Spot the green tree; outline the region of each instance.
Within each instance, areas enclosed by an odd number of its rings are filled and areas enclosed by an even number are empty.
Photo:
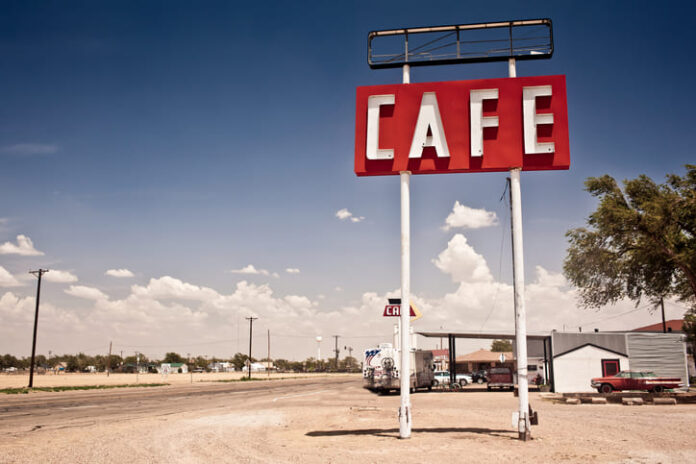
[[[494,352],[511,352],[513,349],[511,341],[507,340],[494,340],[491,345],[491,351]]]
[[[35,367],[45,367],[47,364],[47,359],[45,355],[40,354],[35,356]]]
[[[164,359],[163,357],[162,363],[183,363],[187,360],[177,353],[173,352],[168,352],[169,353],[166,353]]]
[[[195,367],[193,367],[194,369],[199,367],[205,369],[207,372],[207,367],[209,363],[207,359],[203,356],[197,356],[193,361],[193,363]]]
[[[240,353],[236,353],[232,359],[231,360],[237,370],[242,370],[242,369],[246,364],[247,360],[249,359],[248,355]],[[256,362],[256,359],[252,357],[250,362]]]
[[[124,364],[130,364],[135,365],[138,361],[138,357],[135,355],[131,355],[133,356],[128,356],[123,359],[122,362]],[[140,364],[146,364],[150,362],[146,355],[140,354],[139,359]],[[112,359],[112,366],[114,365]]]
[[[668,175],[666,183],[659,185],[645,175],[623,182],[623,190],[613,178],[607,175],[586,179],[586,190],[600,201],[597,208],[587,219],[588,227],[568,230],[569,249],[564,264],[564,272],[569,281],[579,289],[580,304],[585,307],[597,308],[628,298],[639,304],[645,298],[655,307],[662,298],[675,297],[688,304],[692,315],[696,307],[696,165],[686,165],[686,176]]]
[[[339,362],[339,370],[347,372],[356,372],[360,370],[360,366],[356,358],[348,356]]]
[[[6,354],[1,357],[0,358],[0,368],[4,369],[7,368],[11,367],[20,368],[20,362],[15,356],[8,354]]]

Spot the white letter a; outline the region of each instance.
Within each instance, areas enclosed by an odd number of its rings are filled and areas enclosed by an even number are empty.
[[[448,157],[450,156],[439,110],[436,96],[434,92],[425,92],[423,96],[409,154],[409,158],[421,158],[424,147],[435,147],[438,158]],[[427,135],[429,128],[433,136]]]

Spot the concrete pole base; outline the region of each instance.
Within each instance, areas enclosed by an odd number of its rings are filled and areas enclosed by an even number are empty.
[[[518,437],[520,441],[529,441],[532,439],[530,430],[523,431],[525,432],[519,431],[518,434],[519,434]]]

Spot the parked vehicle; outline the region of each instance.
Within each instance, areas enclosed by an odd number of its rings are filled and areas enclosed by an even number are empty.
[[[434,376],[434,381],[433,385],[448,385],[450,382],[450,372],[446,371],[435,371]],[[455,381],[461,386],[465,386],[473,382],[472,377],[468,374],[460,373],[455,374]]]
[[[601,393],[611,393],[612,391],[635,390],[642,390],[652,392],[659,393],[667,389],[673,389],[682,386],[680,378],[657,377],[653,372],[645,371],[622,371],[612,376],[591,379],[591,387],[596,389]]]
[[[382,343],[375,349],[369,349],[364,352],[363,371],[364,387],[373,391],[386,392],[393,390],[400,390],[400,350],[394,349],[391,343]],[[434,368],[432,351],[416,350],[411,352],[410,386],[411,390],[422,388],[432,389],[434,382]]]
[[[472,378],[472,382],[478,383],[481,384],[488,381],[488,371],[486,370],[479,370],[477,371],[472,372],[471,376]]]
[[[507,389],[514,390],[514,383],[513,374],[510,368],[504,367],[498,367],[494,368],[491,368],[489,374],[487,389],[489,391],[493,388]]]

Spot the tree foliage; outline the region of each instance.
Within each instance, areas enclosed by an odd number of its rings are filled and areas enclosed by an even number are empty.
[[[491,345],[491,351],[494,352],[510,352],[513,350],[511,341],[507,340],[494,340]]]
[[[186,362],[186,359],[177,353],[173,352],[167,352],[165,355],[164,359],[161,361],[164,363],[182,363]]]
[[[627,298],[639,303],[645,298],[653,305],[657,305],[662,297],[676,297],[689,305],[693,311],[696,304],[696,165],[686,165],[686,176],[668,175],[666,183],[659,185],[645,175],[623,182],[623,190],[611,176],[588,178],[585,183],[587,192],[600,200],[597,209],[587,218],[588,227],[573,229],[567,232],[569,243],[568,253],[564,263],[564,272],[569,281],[578,288],[581,306],[596,308]]]

